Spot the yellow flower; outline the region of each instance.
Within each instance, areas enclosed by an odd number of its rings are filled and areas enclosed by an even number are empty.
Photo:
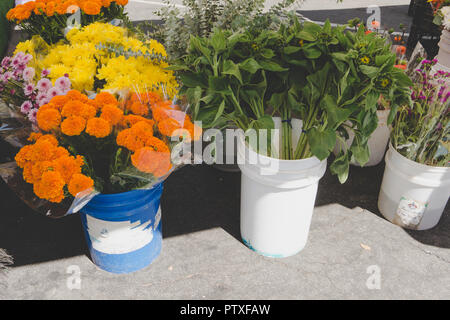
[[[366,56],[364,56],[361,58],[360,59],[361,64],[365,64],[366,65],[370,63],[370,58]]]

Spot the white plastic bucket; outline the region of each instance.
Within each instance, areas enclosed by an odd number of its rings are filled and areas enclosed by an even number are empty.
[[[386,165],[378,201],[378,208],[385,218],[393,223],[408,229],[421,230],[425,230],[430,229],[437,225],[445,208],[447,202],[450,195],[450,168],[429,166],[418,163],[408,159],[400,154],[390,145],[385,158]]]
[[[302,160],[282,160],[261,155],[250,149],[241,136],[238,142],[238,162],[242,172],[241,185],[241,235],[244,242],[248,247],[261,255],[280,258],[294,255],[303,249],[307,241],[319,181],[325,173],[327,164],[326,160],[321,161],[315,157]],[[293,131],[293,145],[296,146],[301,130],[302,124],[300,120],[292,119]],[[274,118],[276,128],[281,128],[280,118]],[[252,163],[251,159],[258,159],[257,163]]]
[[[390,110],[377,110],[378,121],[378,126],[369,139],[368,144],[370,154],[369,161],[363,167],[377,166],[383,159],[389,140],[390,134],[390,130],[387,124],[387,120],[389,115]],[[349,149],[354,139],[354,134],[352,130],[347,130],[349,138],[346,142]],[[339,152],[339,143],[338,141],[333,151],[336,156]],[[358,163],[353,161],[350,163],[355,166],[362,166]]]

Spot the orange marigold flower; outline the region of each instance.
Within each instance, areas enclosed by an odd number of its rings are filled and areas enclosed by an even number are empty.
[[[53,171],[47,171],[42,174],[41,180],[34,184],[34,192],[39,198],[44,199],[57,203],[61,202],[64,198],[64,190],[63,190],[65,183],[59,172]]]
[[[119,108],[113,105],[105,105],[102,109],[100,117],[106,120],[112,124],[113,126],[119,123],[122,119],[123,115],[123,111]]]
[[[140,136],[148,135],[151,136],[153,135],[153,128],[152,124],[146,121],[139,121],[131,127],[131,130],[135,135]]]
[[[118,103],[117,99],[113,95],[108,92],[104,91],[96,95],[94,101],[101,106],[108,105],[112,105],[117,106],[118,104]]]
[[[31,180],[34,182],[28,182],[31,183],[35,183],[41,180],[43,173],[48,171],[52,171],[53,169],[53,163],[50,161],[38,161],[33,164],[31,170]]]
[[[80,116],[72,116],[70,117],[65,119],[61,124],[61,132],[66,135],[69,136],[73,136],[80,135],[83,130],[85,129],[86,123],[86,119]]]
[[[135,102],[133,103],[132,103],[129,109],[130,109],[133,114],[138,115],[144,116],[148,115],[149,111],[149,107],[145,104],[143,104],[139,102]]]
[[[51,104],[60,111],[61,111],[63,107],[69,100],[70,99],[66,96],[62,95],[58,96],[56,96],[51,99],[50,104]]]
[[[83,102],[87,102],[89,100],[87,96],[83,94],[80,91],[73,89],[69,91],[68,91],[66,95],[68,99],[74,100],[78,100]]]
[[[78,158],[78,159],[72,156],[63,156],[53,161],[53,164],[54,170],[59,172],[63,178],[66,184],[67,182],[68,184],[74,174],[75,174],[81,173],[82,166],[84,163],[84,161],[82,157]]]
[[[36,4],[35,7],[33,11],[36,15],[40,15],[45,14],[45,4],[41,2],[37,2],[36,0]]]
[[[160,133],[166,136],[171,137],[177,129],[182,129],[182,127],[179,122],[174,119],[170,118],[168,118],[158,122],[158,128]]]
[[[63,147],[57,147],[56,151],[55,152],[55,158],[64,157],[62,156],[67,156],[69,155],[69,151]]]
[[[184,128],[188,130],[189,131],[189,135],[190,136],[186,137],[188,142],[192,139],[195,141],[197,141],[201,139],[202,135],[202,128],[194,124],[190,121],[188,121],[187,123],[186,121]]]
[[[53,109],[58,110],[57,106],[52,103],[47,103],[49,104],[45,104],[40,107],[39,110],[43,111],[49,109]]]
[[[37,121],[39,128],[45,131],[49,131],[52,130],[57,129],[61,121],[61,115],[58,110],[54,109],[45,109],[43,110],[39,109],[37,113]]]
[[[111,4],[112,0],[102,0],[102,6],[106,8],[108,8]]]
[[[24,167],[23,170],[23,179],[28,183],[34,183],[35,180],[34,180],[32,172],[33,165],[31,162],[27,162]]]
[[[145,146],[148,147],[152,147],[155,151],[165,153],[170,153],[170,150],[166,143],[165,143],[161,140],[153,136],[152,137],[148,137],[145,142]]]
[[[81,9],[88,15],[96,15],[100,14],[101,8],[101,3],[97,2],[90,0],[92,1],[86,1],[82,3],[80,3]]]
[[[132,164],[139,170],[146,173],[150,173],[157,177],[161,177],[169,172],[172,167],[170,159],[170,153],[166,152],[159,152],[150,147],[144,147],[139,149],[131,156]]]
[[[124,6],[128,4],[128,0],[115,0],[115,2],[119,5]]]
[[[78,173],[73,175],[68,185],[68,189],[70,193],[71,194],[75,197],[81,192],[91,189],[94,185],[94,181],[89,177]]]
[[[157,123],[165,119],[169,118],[169,116],[168,109],[167,109],[160,107],[153,107],[152,110],[153,117]]]
[[[32,147],[31,161],[47,161],[55,159],[55,156],[57,149],[53,143],[49,141],[44,139],[39,139]]]
[[[121,123],[124,127],[130,127],[137,123],[138,122],[142,121],[146,122],[152,126],[152,128],[155,123],[152,119],[150,119],[140,116],[131,114],[123,117],[123,119]]]
[[[62,109],[61,113],[63,117],[67,117],[80,116],[86,119],[88,119],[92,118],[96,116],[97,112],[96,108],[89,104],[82,102],[78,100],[74,100],[67,102]]]
[[[56,11],[56,2],[52,1],[51,1],[46,4],[45,13],[46,15],[50,17],[54,15]]]
[[[15,158],[16,164],[17,162],[18,167],[23,168],[27,162],[32,160],[33,150],[33,145],[27,145],[23,147],[22,147],[18,153],[16,154]]]
[[[58,146],[58,142],[55,136],[54,136],[50,134],[45,134],[38,138],[37,141],[47,141],[52,144],[52,145],[56,147]]]
[[[88,120],[86,127],[86,133],[87,133],[92,136],[99,138],[103,138],[107,136],[111,133],[111,126],[109,122],[101,118],[92,118]]]
[[[36,142],[39,138],[43,136],[43,134],[41,133],[32,132],[27,140],[32,142]]]

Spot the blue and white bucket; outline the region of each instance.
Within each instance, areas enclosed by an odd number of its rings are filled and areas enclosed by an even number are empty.
[[[92,261],[103,270],[113,273],[130,273],[141,269],[147,266],[160,255],[162,245],[161,214],[160,203],[163,187],[162,182],[150,189],[138,190],[117,194],[101,194],[94,197],[81,211],[81,217]]]

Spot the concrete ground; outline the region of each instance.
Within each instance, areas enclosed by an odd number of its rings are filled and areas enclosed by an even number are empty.
[[[164,242],[162,254],[148,268],[129,275],[113,275],[98,269],[88,258],[79,215],[74,215],[55,220],[44,217],[32,211],[9,190],[4,183],[0,181],[0,248],[6,249],[14,258],[15,262],[8,273],[0,274],[0,299],[450,299],[450,209],[448,205],[438,226],[428,231],[409,231],[393,225],[381,217],[377,208],[377,199],[385,164],[370,168],[351,168],[349,180],[342,186],[328,171],[320,182],[316,205],[307,246],[302,252],[290,258],[276,259],[262,257],[247,248],[240,240],[239,222],[240,190],[240,173],[224,173],[210,166],[187,166],[176,172],[167,180],[162,201]],[[129,9],[134,20],[147,17],[137,4],[143,1],[131,1]],[[334,9],[332,1],[315,1],[310,11]],[[343,0],[348,8],[361,8],[372,1],[359,1]],[[410,1],[396,1],[404,5]],[[390,4],[394,1],[376,1]]]
[[[430,231],[407,231],[390,223],[379,216],[376,205],[384,165],[371,168],[353,168],[348,182],[342,186],[328,172],[321,181],[310,233],[306,248],[295,256],[283,259],[273,259],[259,256],[241,243],[239,230],[240,173],[223,173],[209,166],[186,167],[173,174],[167,181],[162,202],[164,239],[162,255],[148,268],[129,275],[113,275],[99,269],[87,257],[79,216],[75,215],[56,220],[40,216],[27,208],[2,183],[0,189],[2,200],[0,206],[0,246],[8,250],[15,260],[15,265],[0,280],[3,284],[0,294],[1,299],[450,299],[450,209],[446,210],[438,226]],[[73,283],[73,270],[80,270],[81,289],[69,289],[68,284]],[[371,282],[379,276],[380,283]]]

